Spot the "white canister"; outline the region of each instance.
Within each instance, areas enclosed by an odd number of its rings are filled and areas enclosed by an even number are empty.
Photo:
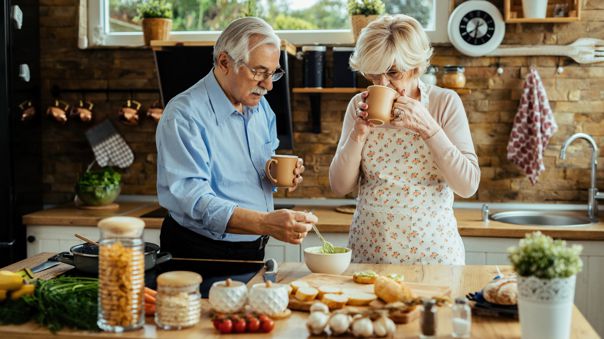
[[[223,313],[231,313],[241,311],[247,300],[247,288],[244,283],[228,279],[226,280],[213,283],[209,292],[209,302],[214,310]]]
[[[548,0],[522,0],[523,9],[523,13],[525,18],[545,18],[546,16]]]
[[[249,304],[255,311],[270,316],[274,316],[283,313],[287,308],[289,301],[289,293],[287,285],[281,284],[272,284],[269,280],[265,283],[261,283],[253,285],[249,294]]]
[[[524,339],[570,339],[572,312],[576,280],[576,276],[565,278],[542,279],[531,276],[529,277],[518,277],[518,306],[521,329],[521,337]]]

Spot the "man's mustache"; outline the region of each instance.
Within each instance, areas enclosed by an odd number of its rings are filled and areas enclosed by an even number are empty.
[[[268,90],[264,88],[260,87],[256,87],[252,89],[252,93],[255,94],[263,96],[267,94]]]

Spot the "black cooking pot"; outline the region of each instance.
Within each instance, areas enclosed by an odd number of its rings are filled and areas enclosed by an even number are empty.
[[[70,252],[61,252],[51,259],[53,259],[76,267],[77,270],[88,273],[98,274],[98,257],[99,249],[97,245],[86,243],[82,244],[76,245],[70,248]],[[172,258],[171,254],[167,252],[159,252],[160,247],[156,244],[147,242],[145,244],[144,257],[145,271],[153,268],[157,265],[166,262]]]

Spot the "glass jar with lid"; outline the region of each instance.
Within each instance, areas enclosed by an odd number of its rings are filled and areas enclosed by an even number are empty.
[[[105,331],[120,332],[141,328],[144,324],[145,319],[144,308],[144,241],[142,237],[145,224],[142,219],[131,217],[109,217],[101,220],[98,224],[101,234],[99,245],[99,280],[98,327]]]
[[[173,271],[164,273],[157,277],[157,294],[155,320],[157,326],[165,330],[176,330],[193,326],[199,322],[201,313],[201,295],[199,290],[199,286],[202,281],[202,277],[197,273],[186,271]]]
[[[443,69],[443,74],[441,80],[442,86],[447,88],[456,89],[464,88],[466,84],[465,70],[463,66],[445,66]]]
[[[456,298],[453,306],[452,307],[452,325],[453,329],[452,336],[455,338],[469,338],[471,333],[471,309],[467,302],[465,298]]]
[[[428,66],[424,74],[421,75],[420,78],[425,84],[430,85],[435,85],[437,84],[437,80],[436,73],[438,72],[438,68],[435,66],[429,65],[431,66]]]

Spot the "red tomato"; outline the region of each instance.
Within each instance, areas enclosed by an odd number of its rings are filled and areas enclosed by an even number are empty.
[[[212,320],[213,325],[216,330],[220,330],[219,326],[222,321],[223,320],[221,320],[217,318],[216,318]]]
[[[261,320],[260,326],[262,331],[262,332],[267,333],[271,332],[274,328],[274,321],[269,318],[267,319]]]
[[[236,321],[233,326],[233,329],[235,333],[242,333],[246,331],[246,329],[247,325],[245,319],[240,319]]]
[[[231,333],[233,328],[233,324],[231,320],[229,319],[224,319],[226,320],[222,320],[219,325],[219,329],[220,333],[226,334],[227,333]]]
[[[248,318],[247,327],[247,331],[251,333],[254,333],[259,331],[260,327],[260,321],[256,318],[252,316]]]
[[[266,314],[262,314],[258,316],[258,318],[261,322],[266,320],[270,320],[270,319]]]

